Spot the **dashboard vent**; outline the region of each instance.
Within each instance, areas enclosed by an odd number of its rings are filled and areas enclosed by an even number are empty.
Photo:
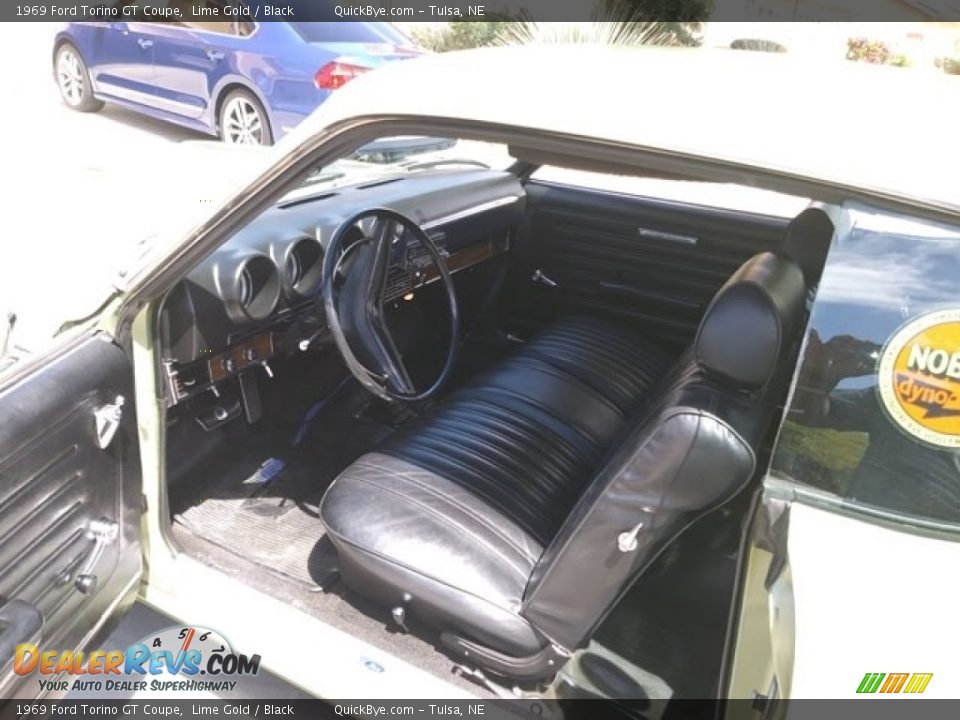
[[[311,297],[319,289],[322,279],[323,249],[318,241],[309,237],[304,237],[289,245],[284,263],[284,283],[289,294],[296,298]]]
[[[281,201],[276,205],[280,209],[285,209],[297,206],[303,204],[312,203],[328,199],[340,194],[337,192],[326,192],[324,193],[292,197]]]
[[[234,321],[240,323],[263,320],[271,314],[275,308],[281,292],[281,284],[280,275],[272,260],[265,256],[257,254],[248,256],[241,260],[238,269],[227,267],[227,277],[231,278],[231,282],[225,284],[223,297],[228,313]]]

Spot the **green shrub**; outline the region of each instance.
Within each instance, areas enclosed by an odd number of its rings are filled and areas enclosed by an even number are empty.
[[[784,45],[770,40],[750,38],[737,39],[732,42],[730,46],[733,49],[769,52],[784,53],[788,50]]]
[[[460,21],[445,23],[440,29],[435,28],[419,27],[413,30],[413,39],[423,48],[437,52],[443,52],[466,49],[491,45],[498,36],[504,26],[510,24],[506,22],[483,22]]]
[[[937,59],[937,64],[945,73],[953,75],[960,75],[960,57],[943,57]]]
[[[509,23],[497,37],[496,44],[507,45],[548,44],[594,44],[616,46],[660,45],[665,46],[694,45],[700,43],[695,31],[688,27],[694,23],[681,23],[649,21],[606,21],[559,23],[540,23],[531,21]]]
[[[417,27],[411,34],[421,47],[437,52],[442,52],[494,45],[538,43],[595,43],[611,45],[699,45],[702,22],[708,18],[713,6],[713,0],[601,0],[589,22],[543,23],[532,22],[525,11],[512,15],[497,13],[498,22],[457,21],[445,23],[439,27]]]
[[[904,54],[901,53],[891,56],[887,64],[898,67],[909,67],[911,63],[909,58]]]

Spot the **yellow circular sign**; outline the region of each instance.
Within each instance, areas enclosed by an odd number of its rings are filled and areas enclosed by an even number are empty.
[[[888,342],[881,355],[878,371],[878,389],[883,404],[893,421],[908,433],[929,444],[946,448],[960,448],[960,308],[928,313],[913,320],[898,330]]]

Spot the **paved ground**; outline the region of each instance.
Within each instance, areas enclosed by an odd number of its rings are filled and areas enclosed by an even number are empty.
[[[207,136],[143,117],[112,106],[93,114],[76,113],[62,104],[51,74],[51,49],[55,25],[50,23],[0,24],[0,67],[5,68],[3,83],[5,94],[0,120],[0,137],[3,141],[3,210],[0,220],[0,323],[10,307],[19,315],[15,339],[29,347],[37,347],[62,320],[84,314],[97,306],[115,269],[124,263],[138,240],[161,229],[170,218],[169,198],[182,192],[184,177],[200,171],[182,163],[186,147],[194,154],[198,143],[214,145]]]

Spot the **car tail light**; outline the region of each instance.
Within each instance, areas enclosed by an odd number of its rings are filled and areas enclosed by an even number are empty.
[[[315,84],[319,89],[334,90],[341,87],[351,80],[368,71],[370,68],[337,61],[332,61],[319,69],[315,76]]]

